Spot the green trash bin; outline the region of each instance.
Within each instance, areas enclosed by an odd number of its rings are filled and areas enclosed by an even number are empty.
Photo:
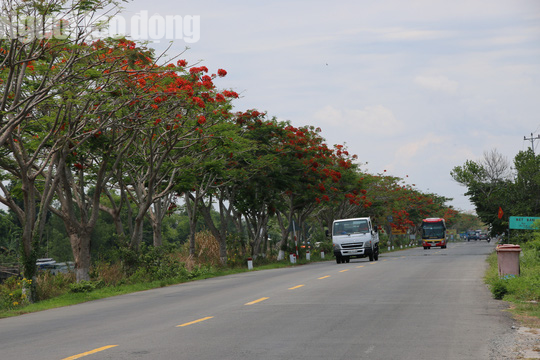
[[[501,244],[503,245],[498,245],[496,249],[497,253],[498,265],[498,272],[500,277],[508,275],[520,276],[520,269],[519,258],[521,250],[520,245],[508,244]]]

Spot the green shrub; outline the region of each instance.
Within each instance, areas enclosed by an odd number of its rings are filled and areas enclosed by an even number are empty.
[[[102,281],[108,286],[116,286],[119,282],[123,280],[125,276],[122,267],[119,263],[115,263],[103,262],[98,262],[92,267],[90,275],[91,278],[98,281]]]
[[[499,279],[499,280],[493,283],[491,287],[492,294],[493,294],[495,299],[497,299],[501,300],[508,292],[506,281],[502,279]]]
[[[15,276],[13,276],[5,280],[4,284],[0,284],[0,310],[8,310],[17,308],[25,306],[29,303],[26,293],[23,291],[23,287],[31,285],[31,280],[21,279]]]
[[[36,279],[36,300],[39,301],[49,299],[66,293],[69,289],[70,284],[75,283],[75,277],[74,273],[68,273],[64,274],[62,273],[54,275],[48,271],[39,273]]]
[[[70,292],[75,293],[87,293],[92,291],[96,289],[96,285],[90,281],[79,281],[81,282],[71,284],[69,285],[70,289]]]
[[[538,261],[540,261],[540,239],[535,239],[534,241],[530,241],[526,246],[527,253],[529,253],[531,257]]]

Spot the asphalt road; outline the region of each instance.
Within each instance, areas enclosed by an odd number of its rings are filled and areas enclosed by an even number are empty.
[[[490,343],[511,331],[511,320],[503,302],[493,300],[482,279],[486,266],[485,257],[495,248],[493,243],[480,242],[450,243],[447,249],[424,250],[417,248],[382,255],[377,263],[354,258],[348,265],[325,262],[291,268],[252,272],[194,282],[0,320],[0,359],[198,359],[416,359],[490,359]]]

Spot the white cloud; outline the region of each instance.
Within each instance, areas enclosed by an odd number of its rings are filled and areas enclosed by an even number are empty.
[[[329,105],[314,113],[314,118],[325,124],[325,128],[330,130],[334,126],[338,126],[343,129],[347,129],[348,134],[354,133],[376,135],[394,135],[400,132],[404,127],[402,123],[396,118],[391,110],[381,105],[369,106],[362,109],[347,109],[341,110]]]
[[[429,157],[433,156],[441,150],[446,153],[448,148],[442,145],[445,141],[444,137],[429,133],[424,135],[424,137],[415,141],[407,143],[396,150],[395,155],[396,162],[403,165],[417,163],[421,160],[416,157],[420,156],[425,156],[430,153]]]
[[[444,76],[417,76],[414,80],[415,83],[420,86],[430,90],[439,91],[447,93],[452,94],[456,92],[458,88],[458,82],[451,80]]]
[[[424,30],[404,28],[385,28],[381,29],[374,30],[372,31],[380,36],[380,40],[393,41],[408,41],[429,40],[446,38],[450,37],[455,36],[455,32],[444,31],[434,30]]]

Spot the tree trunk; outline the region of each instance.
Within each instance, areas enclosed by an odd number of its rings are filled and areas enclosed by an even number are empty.
[[[196,245],[195,240],[195,236],[197,221],[197,197],[190,194],[191,193],[185,192],[185,198],[186,210],[188,214],[190,234],[189,232],[189,252],[190,256],[195,256],[195,249]],[[191,206],[191,200],[194,203]]]
[[[261,244],[263,240],[265,232],[266,225],[268,221],[268,217],[266,212],[262,210],[261,214],[260,212],[255,220],[254,218],[253,229],[253,235],[254,239],[252,245],[252,255],[254,259],[258,257],[261,253]]]
[[[219,248],[220,262],[224,267],[227,263],[227,250],[226,241],[220,241],[219,244]]]
[[[286,254],[285,252],[289,235],[290,234],[289,225],[292,220],[290,215],[286,224],[281,213],[280,212],[276,212],[276,214],[278,222],[281,232],[281,238],[279,244],[279,248],[278,259],[276,260],[281,260],[285,259]]]
[[[69,230],[67,226],[66,228],[71,244],[74,256],[77,282],[86,281],[90,280],[89,272],[91,263],[91,258],[90,254],[91,246],[91,233],[87,229],[69,226]]]
[[[235,212],[234,208],[233,207],[232,211],[234,214],[230,216],[231,221],[233,222],[236,229],[238,236],[239,234],[239,238],[241,249],[241,253],[242,257],[246,257],[246,232],[243,225],[242,218],[242,214],[239,212]]]
[[[209,229],[212,234],[218,242],[220,251],[220,259],[221,265],[225,266],[227,263],[226,238],[226,233],[221,233],[220,229],[217,228],[214,223],[211,216],[212,201],[210,200],[208,205],[203,204],[199,207],[202,216],[206,225]],[[223,231],[223,226],[221,228]]]
[[[158,220],[154,222],[152,222],[153,234],[153,243],[154,247],[158,247],[162,246],[162,222]]]
[[[108,207],[100,203],[100,210],[101,210],[109,214],[112,218],[115,225],[117,235],[120,243],[124,244],[126,237],[121,216],[122,206],[124,203],[124,195],[121,196],[120,204],[116,204],[114,198],[108,189],[104,189],[104,192],[108,197],[112,207]],[[125,202],[129,206],[129,202]]]
[[[134,228],[131,240],[130,247],[134,250],[138,250],[142,242],[143,236],[143,234],[144,216],[137,216],[136,220],[135,218]]]
[[[154,247],[158,247],[162,246],[163,242],[162,237],[162,228],[163,220],[168,208],[172,201],[173,197],[171,195],[156,199],[153,204],[150,208],[149,214],[150,220],[152,224],[153,234],[153,243]]]

